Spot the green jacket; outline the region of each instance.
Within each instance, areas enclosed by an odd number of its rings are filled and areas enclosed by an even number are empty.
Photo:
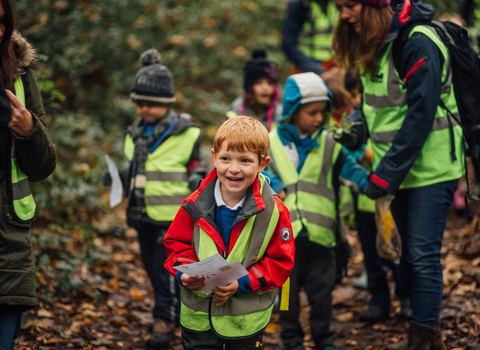
[[[26,107],[34,117],[35,127],[33,133],[26,137],[19,137],[8,129],[0,129],[0,149],[4,152],[1,157],[0,170],[0,194],[3,205],[0,206],[0,305],[19,305],[27,309],[38,305],[35,286],[35,272],[33,251],[30,236],[30,223],[22,223],[16,220],[13,211],[10,194],[11,188],[10,176],[7,172],[10,160],[9,154],[5,154],[14,139],[19,167],[27,175],[30,182],[36,182],[47,178],[55,170],[56,160],[56,155],[54,147],[49,137],[45,123],[45,115],[41,96],[33,70],[35,63],[35,51],[26,40],[16,32],[12,38],[25,92]]]

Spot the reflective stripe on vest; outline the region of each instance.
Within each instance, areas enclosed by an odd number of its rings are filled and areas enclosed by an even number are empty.
[[[16,155],[15,141],[12,137],[11,156],[11,173],[13,208],[15,215],[22,221],[30,221],[34,216],[36,208],[36,205],[32,195],[28,178],[19,167]],[[14,83],[16,97],[25,107],[25,96],[23,84],[21,79],[19,76]]]
[[[332,42],[334,29],[337,24],[339,16],[339,12],[334,1],[328,1],[327,10],[326,14],[316,1],[310,1],[309,5],[311,9],[311,17],[313,21],[307,19],[303,25],[301,32],[298,39],[298,48],[308,57],[315,60],[324,62],[330,60],[333,56]]]
[[[391,42],[386,47],[377,61],[379,69],[377,75],[373,77],[362,74],[362,80],[364,88],[364,98],[363,113],[366,119],[372,142],[373,158],[372,169],[375,170],[389,149],[396,134],[400,129],[408,110],[406,89],[400,79],[394,65]],[[429,135],[420,153],[400,187],[401,189],[421,187],[441,182],[457,179],[463,175],[463,146],[461,126],[452,120],[457,161],[452,161],[451,156],[450,134],[445,110],[438,105],[434,122]],[[444,56],[445,62],[442,73],[442,79],[444,83],[442,87],[441,98],[445,105],[458,117],[458,110],[454,94],[448,51],[433,28],[421,25],[416,27],[411,31],[410,36],[414,33],[422,33],[431,39],[438,47]]]
[[[152,219],[156,221],[172,221],[179,209],[182,203],[191,192],[188,187],[187,165],[192,153],[194,145],[200,134],[200,129],[196,127],[192,127],[180,133],[170,136],[152,153],[148,155],[145,166],[145,175],[137,175],[132,179],[131,188],[145,188],[145,195],[146,213]],[[130,134],[126,135],[124,150],[126,156],[129,160],[133,159],[135,147],[133,140]]]
[[[337,225],[337,212],[335,202],[335,193],[332,185],[333,166],[341,150],[341,145],[336,143],[331,135],[324,131],[317,137],[320,147],[311,150],[308,155],[300,174],[298,174],[287,154],[277,132],[270,132],[272,166],[277,168],[273,171],[279,174],[286,189],[287,196],[284,202],[290,212],[290,217],[295,238],[299,234],[303,227],[307,228],[309,240],[326,247],[335,247],[335,233]]]
[[[269,323],[274,302],[279,289],[264,291],[238,297],[233,297],[224,304],[218,307],[211,300],[211,296],[207,296],[203,290],[194,292],[182,287],[181,292],[182,307],[180,320],[184,328],[199,331],[207,331],[212,324],[215,332],[224,337],[234,338],[250,336],[264,329]],[[255,262],[262,258],[276,228],[279,218],[279,212],[273,197],[274,192],[265,182],[264,176],[260,174],[262,197],[266,206],[265,210],[248,219],[233,248],[226,260],[232,262],[236,261],[240,263],[247,269],[251,266],[258,278],[263,277],[256,268],[252,266]],[[216,254],[218,250],[214,241],[199,226],[195,225],[192,240],[192,244],[199,259],[202,260]]]

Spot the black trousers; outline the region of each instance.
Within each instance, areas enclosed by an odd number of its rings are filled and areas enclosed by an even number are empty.
[[[142,261],[149,277],[154,291],[155,301],[153,312],[153,317],[162,318],[169,321],[175,321],[179,320],[180,310],[180,288],[175,277],[171,276],[164,267],[167,256],[163,242],[163,238],[169,228],[160,228],[152,224],[142,223],[138,231],[138,237],[140,246]]]
[[[184,350],[223,350],[225,344],[225,350],[238,350],[261,349],[262,347],[263,332],[248,338],[240,339],[226,339],[216,336],[212,330],[204,331],[193,331],[182,328],[182,341]]]
[[[280,312],[280,322],[282,326],[281,336],[285,347],[288,349],[303,343],[304,335],[299,319],[300,308],[299,293],[303,286],[311,307],[310,316],[310,322],[312,338],[319,350],[325,347],[333,344],[333,340],[335,333],[330,329],[330,325],[332,318],[332,292],[335,285],[336,263],[334,248],[326,248],[318,244],[309,241],[307,237],[298,237],[295,242],[296,247],[295,258],[295,265],[290,276],[290,287],[289,310]]]

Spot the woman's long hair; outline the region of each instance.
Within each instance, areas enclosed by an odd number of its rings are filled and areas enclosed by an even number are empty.
[[[10,0],[0,0],[5,13],[5,32],[0,43],[0,79],[1,81],[7,89],[14,90],[14,83],[17,77],[17,63],[12,43],[12,36],[14,29],[14,21],[13,12]]]
[[[376,75],[378,68],[375,58],[378,51],[388,37],[391,21],[391,16],[393,12],[390,6],[379,8],[363,5],[362,6],[360,24],[360,33],[357,33],[352,25],[340,18],[339,22],[334,33],[332,46],[337,60],[342,67],[346,67],[353,72],[359,68],[363,68],[366,74],[371,75]]]

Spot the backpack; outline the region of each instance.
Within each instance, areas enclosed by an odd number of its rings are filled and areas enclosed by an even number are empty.
[[[456,161],[452,118],[462,127],[464,140],[466,145],[465,157],[470,156],[476,171],[480,165],[477,146],[480,145],[480,58],[471,46],[469,40],[467,30],[451,22],[425,21],[410,24],[403,27],[394,42],[392,50],[394,65],[402,81],[406,74],[400,70],[403,52],[411,31],[416,25],[426,25],[434,28],[448,50],[450,61],[450,68],[448,74],[452,74],[452,80],[454,87],[454,93],[460,116],[460,120],[446,107],[441,99],[439,104],[447,113],[447,119],[449,124],[451,147],[451,158]],[[466,178],[468,190],[466,196],[472,200],[478,201],[479,199],[476,195],[472,194],[468,185],[468,171],[466,171]]]

